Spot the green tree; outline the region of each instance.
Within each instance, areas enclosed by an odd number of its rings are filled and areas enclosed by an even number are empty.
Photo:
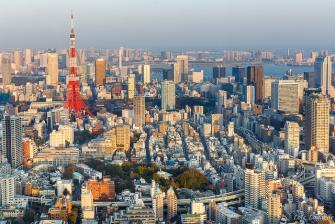
[[[77,144],[81,144],[86,143],[93,139],[94,136],[87,130],[82,130],[84,131],[79,131],[75,132],[75,143]]]
[[[76,171],[76,167],[75,165],[71,163],[72,164],[70,164],[64,168],[64,172],[63,175],[64,179],[72,179],[73,176],[72,176],[75,171]]]
[[[208,189],[209,183],[207,179],[204,175],[197,171],[193,169],[186,169],[184,172],[176,177],[175,180],[179,187],[192,189],[195,190],[204,190]]]
[[[24,214],[23,219],[24,223],[30,223],[34,222],[34,212],[30,210],[26,210]]]

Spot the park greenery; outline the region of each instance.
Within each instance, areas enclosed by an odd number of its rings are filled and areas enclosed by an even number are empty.
[[[95,137],[97,136],[92,135],[88,130],[84,130],[82,131],[76,131],[75,134],[75,139],[74,139],[76,144],[83,144],[88,142],[94,138]]]
[[[125,162],[121,165],[107,164],[102,161],[92,159],[86,163],[91,167],[101,172],[105,175],[111,177],[115,182],[116,188],[116,192],[120,192],[124,189],[134,189],[133,180],[136,179],[142,178],[149,182],[153,179],[158,183],[159,183],[161,188],[165,191],[171,186],[175,189],[182,188],[188,188],[194,190],[198,190],[203,191],[208,190],[213,188],[204,175],[197,170],[188,168],[168,169],[162,170],[172,174],[172,178],[166,179],[158,175],[157,172],[159,171],[158,167],[154,164],[136,164],[129,162]]]

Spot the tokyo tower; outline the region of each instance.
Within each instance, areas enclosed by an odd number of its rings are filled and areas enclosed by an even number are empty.
[[[71,29],[70,38],[69,59],[69,76],[67,88],[67,95],[65,104],[65,108],[66,108],[73,114],[77,117],[81,117],[83,114],[87,114],[91,116],[93,114],[89,111],[80,94],[79,80],[77,76],[76,50],[75,47],[75,35],[74,31],[73,14],[71,14]]]

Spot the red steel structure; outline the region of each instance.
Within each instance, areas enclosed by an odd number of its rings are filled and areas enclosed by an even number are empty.
[[[91,112],[89,111],[80,94],[79,80],[77,76],[76,50],[75,47],[75,35],[74,31],[73,14],[71,14],[71,29],[70,38],[69,59],[69,78],[67,88],[67,98],[65,104],[65,108],[66,108],[77,117],[81,117],[83,114],[87,114],[91,116],[92,116]]]

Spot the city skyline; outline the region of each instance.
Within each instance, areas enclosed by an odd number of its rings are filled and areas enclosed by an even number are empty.
[[[316,45],[332,45],[332,31],[328,33],[331,7],[330,0],[324,0],[322,5],[310,0],[280,1],[257,0],[245,2],[239,0],[229,3],[225,0],[169,0],[150,0],[96,1],[80,0],[49,2],[37,0],[23,2],[16,8],[6,2],[0,10],[0,28],[4,23],[13,31],[2,30],[5,35],[0,35],[0,199],[0,223],[37,224],[80,223],[84,224],[157,223],[175,224],[254,223],[265,224],[308,223],[333,224],[335,219],[335,67],[335,54],[331,47],[317,49]],[[253,46],[262,45],[271,47],[254,49],[245,45]],[[311,16],[320,9],[322,16]],[[305,45],[313,48],[310,52],[301,46]],[[290,45],[280,50],[275,46]],[[7,47],[12,49],[1,49],[1,43]]]
[[[210,50],[237,49],[247,48],[251,49],[299,47],[304,49],[319,48],[332,48],[335,32],[331,32],[331,22],[334,17],[331,10],[335,4],[332,0],[325,0],[322,5],[318,1],[306,0],[298,0],[293,2],[288,0],[278,2],[261,0],[248,1],[240,0],[234,2],[213,0],[209,1],[195,1],[185,0],[181,2],[176,0],[168,1],[157,0],[123,1],[118,0],[95,2],[74,0],[70,2],[66,1],[48,2],[37,0],[32,4],[26,1],[15,0],[3,4],[0,10],[1,17],[0,26],[2,33],[0,40],[0,48],[4,49],[27,48],[67,48],[67,35],[70,25],[68,21],[71,10],[74,10],[76,31],[79,36],[78,43],[78,48],[117,48],[121,46],[157,50],[161,49],[174,50],[206,49]],[[322,11],[322,16],[315,16],[318,11]]]

